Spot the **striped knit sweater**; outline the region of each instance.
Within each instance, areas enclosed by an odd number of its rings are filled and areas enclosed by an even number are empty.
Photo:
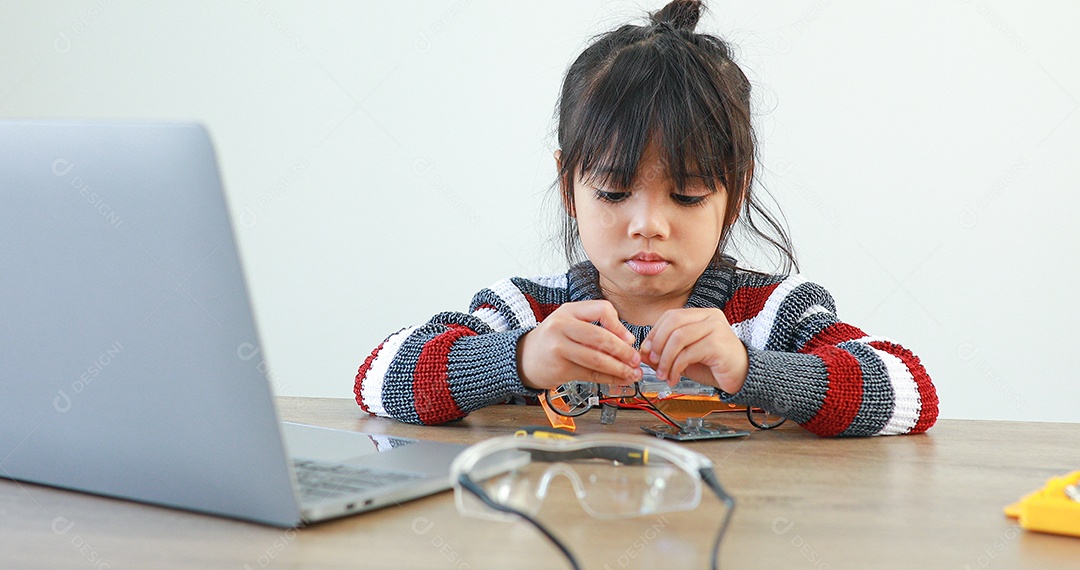
[[[872,336],[837,319],[833,299],[825,289],[798,276],[768,276],[712,266],[697,281],[686,307],[719,307],[748,350],[749,370],[744,386],[737,394],[719,394],[724,402],[762,407],[791,419],[819,436],[867,436],[925,432],[936,421],[939,406],[935,388],[918,358],[907,349],[883,337]],[[517,371],[516,349],[518,339],[564,303],[601,298],[596,269],[587,261],[563,274],[503,280],[475,294],[468,313],[443,312],[422,325],[405,328],[389,336],[363,362],[355,379],[355,400],[367,413],[419,424],[439,424],[464,417],[471,411],[519,396],[534,396],[540,393],[523,385]],[[650,329],[624,323],[640,344]]]

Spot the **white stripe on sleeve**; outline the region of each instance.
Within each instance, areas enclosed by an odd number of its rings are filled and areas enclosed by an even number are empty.
[[[560,274],[536,276],[528,278],[531,281],[544,287],[555,289],[566,289],[568,285],[567,273],[562,273]]]
[[[361,398],[370,412],[378,416],[389,417],[384,407],[382,397],[382,389],[388,369],[403,343],[418,327],[412,326],[392,335],[385,341],[371,365],[363,382],[361,392]]]
[[[505,331],[509,329],[509,324],[505,318],[496,310],[490,307],[484,307],[474,311],[472,315],[479,319],[496,331]]]
[[[921,411],[921,402],[917,385],[913,376],[905,364],[895,355],[870,347],[885,364],[894,393],[894,399],[892,415],[878,435],[890,435],[903,434],[911,431],[917,422]]]
[[[510,279],[504,279],[491,286],[491,289],[510,309],[515,317],[518,321],[521,328],[533,328],[538,324],[532,310],[531,306],[525,296]]]
[[[821,304],[815,304],[807,309],[799,318],[800,321],[804,320],[814,315],[822,313],[832,314],[832,312]]]

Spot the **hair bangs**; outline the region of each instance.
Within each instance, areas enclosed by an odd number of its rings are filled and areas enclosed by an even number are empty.
[[[728,187],[733,182],[727,178],[740,169],[725,113],[729,108],[713,86],[708,70],[680,43],[656,36],[650,41],[626,47],[613,57],[582,96],[574,121],[578,128],[569,130],[578,134],[564,149],[567,175],[579,173],[591,183],[622,189],[628,188],[633,184],[646,148],[654,143],[666,170],[665,175],[679,188],[703,183],[715,191],[718,183]]]
[[[638,167],[653,130],[653,115],[651,109],[655,86],[650,76],[654,74],[648,67],[653,63],[644,52],[649,46],[635,45],[620,51],[597,76],[584,96],[574,121],[579,128],[574,130],[581,135],[570,142],[568,157],[573,167],[591,182],[623,189],[630,187],[637,173]]]
[[[654,104],[654,120],[660,134],[661,153],[668,165],[670,178],[680,189],[692,183],[704,183],[714,190],[718,183],[731,190],[737,189],[744,170],[753,166],[753,141],[741,142],[739,133],[733,131],[733,125],[740,125],[741,121],[733,121],[730,113],[737,107],[717,89],[714,70],[684,42],[663,38],[660,44],[669,55],[660,61],[664,67],[663,80],[659,87]]]

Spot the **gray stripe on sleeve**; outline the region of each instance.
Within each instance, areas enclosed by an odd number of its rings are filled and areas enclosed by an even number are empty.
[[[529,331],[525,329],[516,329],[511,331],[459,338],[451,347],[448,360],[448,379],[451,396],[462,411],[468,413],[492,404],[503,402],[515,395],[537,395],[541,392],[524,387],[518,374],[516,352],[518,339]]]
[[[809,282],[804,282],[790,291],[778,309],[765,348],[767,350],[790,351],[795,350],[796,328],[800,319],[809,307],[819,303],[835,313],[830,296],[823,288],[816,284]]]
[[[382,402],[387,414],[400,421],[416,424],[422,423],[415,409],[415,399],[413,387],[413,377],[416,365],[425,344],[439,334],[446,331],[446,326],[429,324],[415,329],[401,345],[390,364],[384,377],[382,388]]]
[[[749,369],[746,382],[738,393],[722,397],[725,402],[761,407],[772,413],[778,414],[801,424],[806,423],[816,416],[825,398],[825,394],[828,387],[827,370],[820,358],[812,355],[759,350],[748,347]]]
[[[803,320],[791,336],[792,345],[789,350],[797,352],[802,350],[807,343],[828,327],[838,322],[833,313],[819,313],[810,316]]]
[[[871,347],[861,343],[849,341],[839,344],[838,348],[847,351],[858,360],[862,373],[862,401],[858,412],[848,428],[839,435],[844,436],[867,436],[879,433],[885,426],[892,414],[895,396],[887,369],[884,363]]]
[[[483,289],[475,295],[470,305],[470,312],[476,311],[478,307],[486,304],[494,307],[498,314],[506,320],[508,329],[518,329],[521,325],[512,308],[496,293],[490,289]]]

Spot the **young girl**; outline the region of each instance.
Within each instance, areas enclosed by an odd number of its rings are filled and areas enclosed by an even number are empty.
[[[839,321],[829,292],[797,275],[768,275],[740,268],[724,253],[736,221],[780,251],[788,267],[795,264],[787,234],[760,206],[752,192],[755,150],[750,107],[750,85],[721,38],[694,32],[702,7],[699,1],[676,0],[654,14],[646,25],[625,25],[594,40],[566,72],[558,112],[558,186],[566,214],[564,232],[570,269],[564,274],[503,280],[476,294],[467,313],[443,312],[423,324],[392,333],[362,364],[355,380],[356,401],[365,412],[412,423],[437,424],[461,418],[473,410],[520,396],[535,396],[573,380],[625,385],[642,379],[641,362],[654,368],[659,379],[674,382],[682,376],[718,389],[724,402],[760,407],[779,413],[821,436],[865,436],[924,432],[935,423],[938,407],[935,389],[918,358],[898,344]],[[753,216],[762,216],[775,238],[761,231]]]

